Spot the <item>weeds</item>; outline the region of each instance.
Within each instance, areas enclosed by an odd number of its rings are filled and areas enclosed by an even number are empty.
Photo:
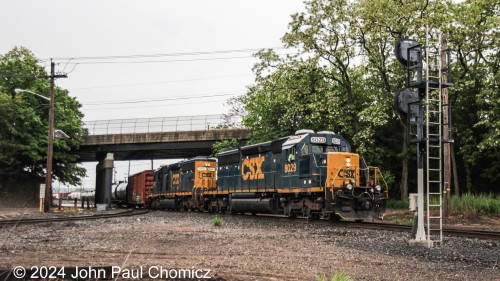
[[[320,274],[316,275],[315,281],[352,281],[354,280],[342,271],[337,271],[329,280],[324,274]]]
[[[221,217],[217,216],[216,216],[212,218],[212,222],[214,226],[221,226],[223,223],[223,219]]]
[[[451,208],[453,212],[472,212],[486,214],[493,214],[495,215],[500,214],[500,198],[491,193],[489,194],[482,194],[476,195],[467,193],[460,196],[453,196],[451,199]]]
[[[500,213],[500,197],[496,196],[492,193],[488,194],[482,194],[476,195],[467,193],[460,196],[451,196],[451,212],[467,212],[498,215]],[[409,200],[398,200],[390,199],[387,203],[387,207],[394,209],[409,209]],[[432,200],[433,204],[439,203],[439,201]]]
[[[393,224],[400,225],[401,224],[401,220],[399,218],[395,218],[394,220],[393,218]]]

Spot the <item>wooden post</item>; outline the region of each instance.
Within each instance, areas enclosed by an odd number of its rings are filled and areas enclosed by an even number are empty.
[[[451,113],[449,109],[448,88],[444,87],[446,88],[442,88],[442,99],[443,109],[442,113],[443,123],[443,141],[444,139],[443,148],[443,199],[443,214],[444,218],[448,218],[450,212],[451,202],[451,165],[450,132],[450,122],[449,118]],[[449,67],[447,51],[447,44],[446,40],[442,39],[440,43],[441,45],[441,64],[445,71],[442,71],[442,83],[448,83],[448,67]]]

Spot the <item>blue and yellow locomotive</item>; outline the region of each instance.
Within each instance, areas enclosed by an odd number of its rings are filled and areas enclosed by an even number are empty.
[[[378,181],[380,174],[376,168],[361,167],[359,154],[351,153],[351,146],[342,136],[326,131],[316,133],[309,130],[298,130],[295,135],[267,142],[246,146],[219,154],[217,158],[199,157],[162,168],[155,173],[155,186],[151,200],[151,205],[156,208],[179,209],[195,209],[219,212],[280,214],[290,217],[301,216],[326,219],[335,218],[361,220],[381,217],[385,210],[387,197]],[[201,173],[209,169],[214,173]]]

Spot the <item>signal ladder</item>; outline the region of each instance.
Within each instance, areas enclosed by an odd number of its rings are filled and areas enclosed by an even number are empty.
[[[428,29],[426,27],[425,63],[423,67],[425,76],[424,80],[426,84],[425,91],[425,142],[426,146],[425,161],[426,186],[427,190],[426,202],[427,207],[426,218],[427,238],[429,242],[429,246],[437,243],[442,244],[443,238],[443,163],[443,143],[450,140],[443,140],[443,125],[448,125],[448,115],[444,120],[444,108],[450,106],[447,104],[443,104],[442,89],[451,85],[447,81],[443,81],[443,71],[449,71],[449,54],[448,50],[443,50],[442,45],[441,32],[437,31],[437,38],[432,38]]]

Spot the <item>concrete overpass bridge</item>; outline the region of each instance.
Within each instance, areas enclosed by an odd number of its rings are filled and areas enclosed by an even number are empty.
[[[250,132],[242,128],[238,120],[225,118],[224,115],[202,115],[198,116],[187,116],[133,119],[103,120],[85,122],[84,126],[88,134],[84,138],[79,150],[74,152],[80,157],[79,162],[101,161],[107,153],[114,153],[114,160],[174,159],[179,158],[188,158],[203,155],[210,155],[212,146],[215,142],[230,139],[237,139],[244,142],[250,138]]]
[[[210,155],[212,146],[215,142],[232,139],[237,139],[243,143],[250,138],[250,131],[241,128],[241,121],[227,118],[223,115],[201,115],[199,116],[188,116],[134,119],[104,120],[85,122],[86,135],[78,151],[72,152],[80,156],[79,162],[99,161],[96,167],[96,203],[111,205],[111,190],[114,160],[174,159],[179,158],[187,158]]]

